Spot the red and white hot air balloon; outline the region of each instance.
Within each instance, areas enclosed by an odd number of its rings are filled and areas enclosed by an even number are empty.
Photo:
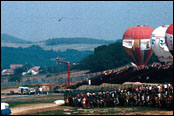
[[[169,26],[167,25],[162,25],[164,26],[160,26],[153,31],[151,37],[151,45],[153,50],[155,54],[158,58],[160,62],[166,63],[171,62],[171,57],[172,57],[171,53],[170,53],[168,48],[166,44],[165,37],[166,30],[167,30]]]
[[[165,37],[166,44],[171,54],[173,55],[173,24],[172,24],[167,28],[166,32]]]
[[[140,25],[136,26],[135,26],[128,28],[125,32],[123,36],[122,43],[122,44],[124,48],[127,53],[131,58],[136,65],[147,65],[148,61],[153,53],[151,46],[150,40],[152,32],[153,32],[153,28],[152,28],[148,26]]]

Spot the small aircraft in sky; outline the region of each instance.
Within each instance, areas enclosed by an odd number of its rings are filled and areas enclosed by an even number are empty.
[[[64,18],[62,17],[58,19],[59,22]]]

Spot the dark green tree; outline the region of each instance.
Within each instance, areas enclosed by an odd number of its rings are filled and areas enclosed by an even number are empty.
[[[21,81],[22,77],[22,72],[24,72],[23,68],[17,68],[14,70],[14,74],[10,76],[9,82],[10,80],[10,82],[13,81]]]

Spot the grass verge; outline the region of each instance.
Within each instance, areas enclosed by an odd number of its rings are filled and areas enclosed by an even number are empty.
[[[117,114],[124,113],[128,114],[130,113],[134,113],[136,114],[138,112],[152,112],[153,115],[153,111],[169,111],[161,108],[151,107],[136,106],[138,107],[125,106],[127,107],[120,106],[116,106],[118,107],[113,107],[97,108],[80,108],[70,109],[72,110],[68,109],[61,110],[49,111],[41,112],[30,114],[25,114],[28,115],[85,115],[85,114],[89,115],[93,115],[97,114],[100,115]]]

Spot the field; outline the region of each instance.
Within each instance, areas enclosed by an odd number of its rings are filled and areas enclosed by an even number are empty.
[[[13,47],[15,48],[20,47],[25,48],[29,47],[33,45],[38,45],[44,49],[45,50],[50,50],[52,49],[56,51],[60,50],[61,51],[67,51],[65,50],[70,49],[72,48],[76,50],[83,51],[84,51],[88,50],[93,51],[94,49],[95,48],[102,45],[103,44],[65,44],[50,46],[45,45],[44,42],[35,43],[27,44],[11,43],[5,42],[1,42],[1,46],[4,47]]]
[[[30,114],[32,113],[26,114],[29,115],[171,115],[173,114],[172,111],[165,111],[161,109],[156,108],[140,107],[120,107],[104,108],[97,108],[81,109],[80,108],[68,109],[60,110],[59,108],[63,107],[62,106],[58,106],[60,107],[56,109],[58,110],[52,111],[48,111],[36,113]]]
[[[24,98],[8,99],[1,99],[1,101],[5,101],[5,102],[9,103],[10,106],[12,111],[12,115],[173,115],[173,111],[169,111],[165,109],[149,107],[123,107],[119,106],[115,107],[97,108],[79,108],[67,106],[63,105],[59,106],[54,103],[55,100],[63,100],[64,98],[64,96],[60,94],[50,94],[46,95],[38,96],[28,98]]]
[[[31,110],[36,110],[35,112],[39,111],[39,109],[47,108],[45,109],[47,109],[51,107],[56,107],[57,105],[53,102],[60,99],[61,100],[65,99],[63,98],[65,97],[61,94],[49,94],[47,95],[37,96],[37,95],[34,97],[21,98],[9,99],[1,99],[1,102],[4,102],[9,103],[10,107],[12,111],[12,115],[15,114],[24,114]]]

